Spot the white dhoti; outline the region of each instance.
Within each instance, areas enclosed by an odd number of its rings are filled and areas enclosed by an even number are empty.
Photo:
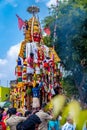
[[[35,97],[33,97],[33,102],[32,107],[35,108],[40,107],[40,103],[39,98]]]

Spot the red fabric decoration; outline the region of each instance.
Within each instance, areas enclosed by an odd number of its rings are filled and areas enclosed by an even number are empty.
[[[33,57],[29,57],[27,60],[27,61],[29,65],[29,67],[33,68],[34,66],[34,58]]]
[[[45,62],[44,61],[44,65],[43,65],[45,69],[48,69],[49,67],[49,63]]]
[[[38,55],[38,59],[39,61],[43,61],[44,59],[44,51],[42,49],[38,49],[38,53],[37,51]]]
[[[18,92],[18,88],[16,88],[17,93]]]
[[[18,72],[17,74],[18,76],[22,76],[22,72]]]
[[[25,23],[16,13],[16,15],[18,19],[18,26],[20,30],[21,30],[24,24],[25,27]]]
[[[51,31],[50,33],[50,28],[44,28],[44,32],[48,35],[50,35]]]

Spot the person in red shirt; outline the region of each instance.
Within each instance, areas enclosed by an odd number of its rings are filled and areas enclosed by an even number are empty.
[[[0,112],[0,130],[6,130],[6,126],[2,119],[3,116]]]

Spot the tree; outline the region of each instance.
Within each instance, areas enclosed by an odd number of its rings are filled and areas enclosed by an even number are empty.
[[[57,26],[56,33],[57,33],[56,50],[58,54],[63,62],[66,70],[70,72],[72,78],[71,79],[67,78],[68,79],[69,79],[68,81],[72,79],[73,79],[73,84],[78,91],[79,92],[79,96],[82,102],[87,102],[87,14],[87,1],[85,0],[81,1],[83,0],[76,1],[78,0],[71,0],[67,3],[60,3],[59,7],[56,7],[53,9],[56,10],[56,8],[58,8],[57,11],[59,12],[54,11],[51,15],[50,17],[54,17],[58,14],[57,19],[53,18],[50,22],[49,17],[46,17],[46,21],[48,18],[48,26],[50,26],[51,30],[53,30],[54,26],[54,19],[55,19],[56,19]],[[51,35],[53,38],[53,31],[52,31]],[[46,25],[45,21],[44,20],[44,25]]]

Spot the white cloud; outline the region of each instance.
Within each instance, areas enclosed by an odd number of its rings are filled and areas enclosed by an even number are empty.
[[[7,61],[6,59],[0,59],[0,65],[4,65],[8,62]]]
[[[20,49],[20,43],[11,47],[10,48],[7,53],[7,55],[5,59],[0,59],[0,85],[7,86],[7,83],[9,83],[11,79],[12,80],[16,79],[15,74],[15,70],[16,62],[18,55],[18,53]]]
[[[19,52],[19,48],[20,44],[16,44],[18,45],[15,45],[11,47],[10,48],[8,52],[7,53],[7,57],[13,59],[16,57],[17,57],[17,56]]]
[[[53,5],[55,6],[57,4],[57,0],[53,0],[48,0],[50,1],[46,3],[47,8],[48,7],[52,7],[50,6]],[[58,0],[59,1],[63,2],[66,1],[67,2],[69,0]]]
[[[56,5],[56,0],[49,0],[51,1],[47,2],[46,6],[47,4],[47,7],[50,7],[52,5]]]

